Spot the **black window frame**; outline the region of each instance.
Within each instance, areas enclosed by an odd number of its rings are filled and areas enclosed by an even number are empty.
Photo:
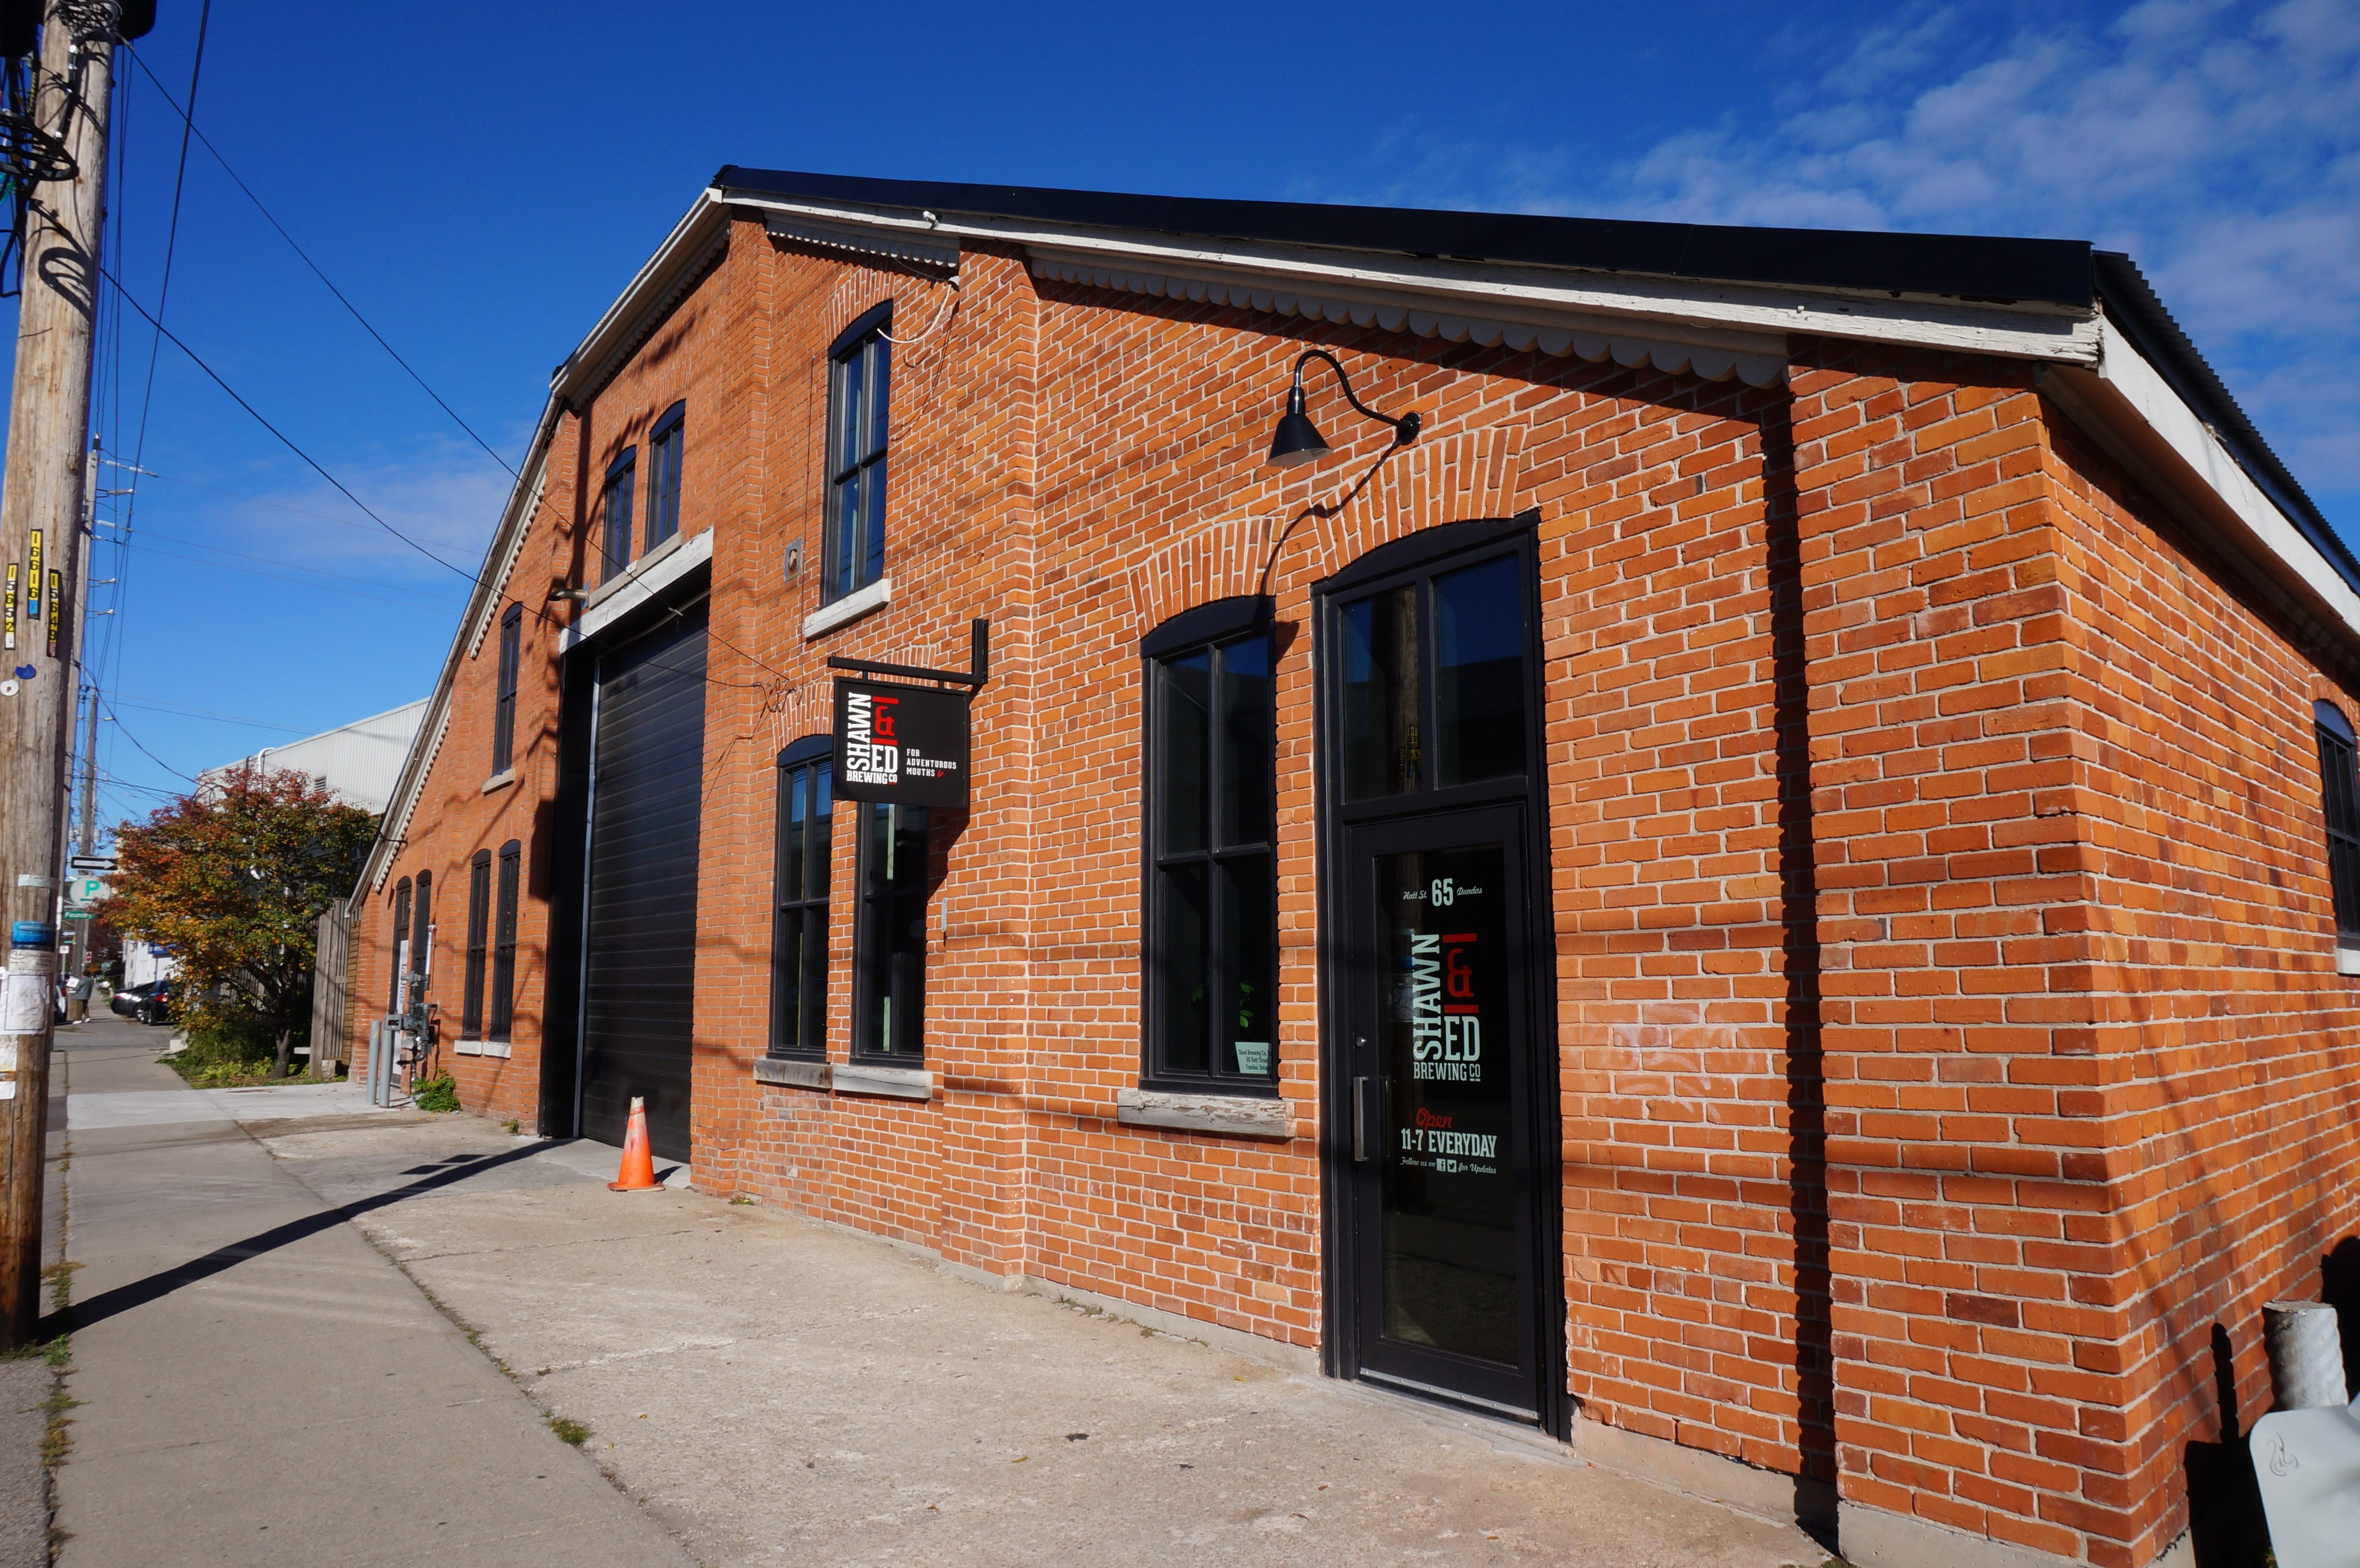
[[[884,577],[886,509],[890,493],[891,300],[868,310],[837,336],[828,354],[826,479],[823,522],[823,600],[834,603]],[[860,407],[847,408],[845,388],[855,365],[860,367]],[[853,528],[860,530],[858,550],[851,550]]]
[[[494,778],[508,772],[513,768],[515,716],[520,662],[520,641],[523,607],[519,601],[508,604],[500,618],[496,680],[492,767]]]
[[[1280,1094],[1282,1054],[1277,1010],[1279,955],[1275,845],[1276,818],[1275,768],[1277,630],[1267,596],[1240,596],[1198,607],[1168,621],[1141,643],[1142,738],[1141,930],[1142,1086],[1175,1092],[1274,1097]],[[1253,780],[1265,789],[1261,813],[1265,835],[1259,841],[1225,842],[1222,768],[1230,762],[1231,736],[1220,713],[1208,711],[1201,791],[1205,832],[1202,848],[1170,850],[1164,743],[1169,670],[1181,661],[1206,657],[1207,692],[1219,692],[1225,651],[1258,643],[1262,653],[1267,702],[1261,731],[1271,763]],[[1235,1067],[1235,1040],[1218,1027],[1219,1008],[1205,1007],[1204,1066],[1187,1065],[1169,1030],[1174,1012],[1166,987],[1179,982],[1164,960],[1170,942],[1163,895],[1165,879],[1201,866],[1211,975],[1203,989],[1209,998],[1226,995],[1240,985],[1259,985],[1266,1000],[1267,1063],[1259,1074]],[[1225,868],[1262,861],[1269,894],[1263,909],[1266,962],[1249,976],[1217,889]]]
[[[2335,704],[2322,700],[2314,702],[2314,734],[2320,762],[2331,898],[2338,949],[2360,949],[2360,741],[2348,719]]]
[[[398,1017],[403,1010],[403,989],[409,966],[405,944],[410,938],[412,907],[412,883],[407,876],[398,880],[392,901],[392,947],[389,955],[390,980],[387,1012],[389,1017]]]
[[[492,859],[489,850],[478,850],[469,862],[469,886],[466,921],[466,956],[461,1037],[469,1040],[480,1039],[483,1023],[491,898]]]
[[[513,1033],[515,957],[521,873],[522,847],[519,840],[510,839],[501,845],[497,855],[496,911],[493,924],[490,1009],[484,1038],[496,1042],[508,1042]]]
[[[823,735],[800,740],[779,753],[775,768],[774,847],[771,933],[771,985],[767,1055],[778,1059],[821,1061],[826,1056],[828,959],[834,850],[833,738]],[[791,812],[799,789],[808,788],[814,807],[805,821],[828,823],[821,854],[812,855],[814,834],[805,833],[802,885],[791,887]],[[803,936],[792,957],[785,953],[784,934],[792,913]],[[809,941],[815,912],[819,940]],[[790,963],[793,967],[792,993],[787,984]]]
[[[600,583],[611,582],[628,569],[633,558],[631,550],[636,521],[635,505],[638,450],[636,444],[625,448],[609,463],[601,485]]]
[[[852,1029],[849,1055],[852,1061],[890,1066],[920,1066],[924,1062],[925,997],[931,896],[934,886],[932,817],[928,807],[846,800],[857,837],[854,909]],[[897,841],[890,867],[880,864],[877,826],[881,822],[886,835]],[[922,845],[913,865],[903,855],[912,838]],[[912,930],[915,936],[915,966],[894,963],[910,955]],[[877,1004],[881,997],[889,1003],[881,1021]],[[880,931],[890,933],[893,941],[880,942]],[[899,880],[880,886],[889,872]],[[879,1042],[889,1028],[893,1039]]]
[[[683,463],[684,453],[684,401],[675,403],[655,422],[649,438],[650,464],[647,525],[643,553],[650,551],[678,533]]]

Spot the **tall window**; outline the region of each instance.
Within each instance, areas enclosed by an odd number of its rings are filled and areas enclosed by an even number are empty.
[[[431,981],[432,948],[433,927],[432,893],[432,877],[430,871],[421,871],[416,877],[416,896],[412,915],[409,966],[413,978],[413,989],[409,1000],[411,1006],[422,1006]]]
[[[406,1006],[412,899],[410,880],[405,877],[397,884],[392,907],[392,972],[390,977],[388,1015],[399,1015]]]
[[[646,549],[650,550],[678,532],[684,433],[684,404],[675,404],[658,420],[650,440],[650,475]]]
[[[839,338],[832,354],[830,378],[825,581],[828,599],[839,598],[881,577],[883,572],[890,345],[886,340],[891,319],[890,302],[861,318]]]
[[[521,862],[521,844],[512,839],[499,848],[497,862],[497,898],[493,937],[490,1014],[486,1037],[493,1041],[508,1041],[512,1033],[516,942]]]
[[[1148,659],[1146,964],[1147,1077],[1168,1084],[1266,1093],[1276,1079],[1276,909],[1273,850],[1273,795],[1272,642],[1266,626],[1238,633],[1239,622],[1259,623],[1258,601],[1225,601],[1179,618],[1142,646]]]
[[[914,1062],[923,1057],[929,840],[927,808],[863,801],[858,806],[859,898],[855,936],[854,1053]]]
[[[522,605],[519,602],[509,605],[501,617],[497,660],[492,772],[496,776],[508,771],[513,762],[513,741],[519,661]]]
[[[2320,701],[2314,704],[2315,734],[2320,758],[2333,907],[2340,948],[2360,948],[2360,777],[2355,777],[2355,736],[2351,724],[2334,704]]]
[[[492,867],[490,851],[478,851],[470,864],[466,934],[465,979],[461,1031],[464,1039],[480,1039],[484,1018],[484,996],[486,969],[488,928],[490,917]]]
[[[823,736],[799,742],[781,754],[778,770],[770,1055],[816,1058],[825,1056],[832,802],[832,740]]]
[[[636,472],[636,448],[628,448],[609,464],[602,495],[602,583],[615,578],[628,565],[631,553]]]

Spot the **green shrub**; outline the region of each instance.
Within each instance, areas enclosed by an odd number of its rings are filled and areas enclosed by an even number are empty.
[[[274,1041],[243,1020],[192,1023],[185,1030],[187,1048],[162,1060],[196,1087],[247,1087],[277,1081]]]
[[[432,1078],[413,1083],[410,1090],[410,1096],[413,1105],[421,1110],[442,1113],[454,1112],[461,1107],[453,1077],[447,1072]]]

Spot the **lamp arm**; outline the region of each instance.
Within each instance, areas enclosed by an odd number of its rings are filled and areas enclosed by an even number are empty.
[[[1345,369],[1335,356],[1325,350],[1315,348],[1306,350],[1299,355],[1294,369],[1294,384],[1299,389],[1303,381],[1305,366],[1314,359],[1324,361],[1331,367],[1348,401],[1356,411],[1371,421],[1388,424],[1394,428],[1396,445],[1407,444],[1415,439],[1422,423],[1420,415],[1414,409],[1397,418],[1382,414],[1365,406],[1354,392]]]

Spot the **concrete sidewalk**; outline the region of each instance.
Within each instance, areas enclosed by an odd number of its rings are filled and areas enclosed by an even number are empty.
[[[71,1454],[55,1474],[61,1568],[151,1568],[157,1564],[463,1563],[643,1568],[688,1561],[664,1530],[543,1425],[540,1410],[356,1230],[223,1112],[250,1105],[273,1127],[373,1125],[431,1135],[415,1114],[365,1113],[326,1090],[236,1097],[194,1093],[154,1060],[162,1037],[126,1022],[96,1020],[59,1041],[58,1074],[67,1096],[67,1250],[82,1267],[74,1278]]]
[[[471,1117],[428,1124],[285,1126],[266,1145],[325,1202],[357,1207],[437,1172],[473,1174],[360,1214],[357,1222],[543,1403],[590,1428],[589,1453],[704,1564],[1266,1564],[1551,1563],[1580,1568],[1817,1568],[1828,1555],[1802,1532],[1578,1463],[1568,1450],[1508,1427],[1261,1363],[1040,1298],[993,1291],[883,1241],[686,1192],[609,1193],[610,1153],[585,1175],[582,1149],[556,1160]]]

